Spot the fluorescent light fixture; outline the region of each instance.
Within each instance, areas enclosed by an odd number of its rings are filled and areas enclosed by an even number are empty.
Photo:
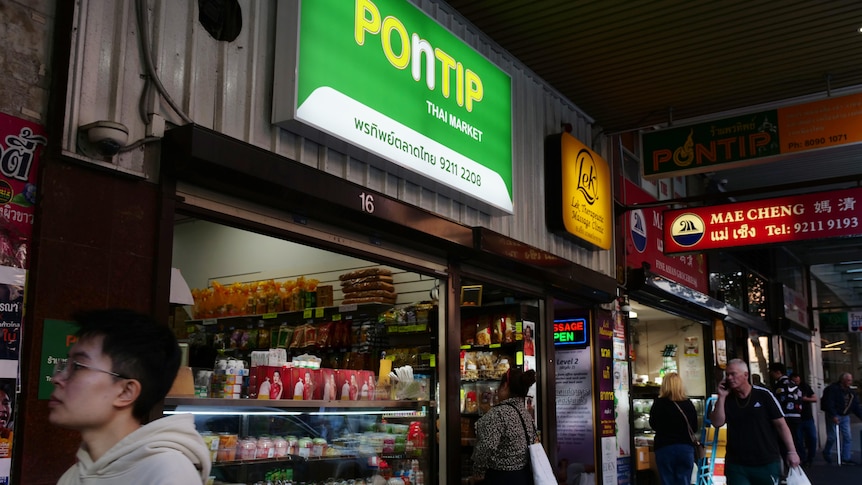
[[[276,416],[295,416],[305,414],[297,411],[280,411],[269,409],[265,410],[259,411],[240,411],[224,410],[220,411],[212,410],[174,410],[172,411],[166,410],[162,413],[166,415],[181,414],[186,414],[212,416],[253,416],[257,415]]]
[[[845,339],[840,341],[835,342],[825,345],[824,348],[826,348],[832,347],[846,343]]]
[[[166,410],[162,413],[166,415],[183,414],[187,414],[207,416],[288,416],[311,415],[323,416],[332,415],[380,415],[393,418],[400,417],[426,417],[426,411],[414,410],[395,411],[391,410],[369,411],[313,411],[309,412],[293,411],[283,411],[272,408],[263,408],[259,411],[237,410],[231,410],[185,409],[179,410]]]
[[[839,351],[843,349],[837,347],[833,347],[831,348],[821,348],[822,353],[823,352],[830,351]]]
[[[845,270],[844,273],[862,273],[862,268],[855,268],[853,269]]]

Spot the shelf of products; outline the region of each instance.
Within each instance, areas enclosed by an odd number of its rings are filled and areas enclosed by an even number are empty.
[[[196,426],[211,450],[216,483],[252,483],[269,480],[280,480],[291,483],[324,483],[330,480],[354,480],[361,483],[378,475],[384,479],[403,477],[414,483],[424,483],[431,473],[432,458],[428,432],[430,419],[436,416],[435,403],[431,401],[413,401],[335,402],[278,400],[274,401],[192,398],[166,398],[165,414],[194,413]]]

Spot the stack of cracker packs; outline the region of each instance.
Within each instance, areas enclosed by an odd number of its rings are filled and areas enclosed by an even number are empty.
[[[396,304],[397,295],[393,282],[392,271],[386,268],[376,267],[352,271],[339,276],[340,282],[344,296],[343,304],[381,303],[390,304]]]

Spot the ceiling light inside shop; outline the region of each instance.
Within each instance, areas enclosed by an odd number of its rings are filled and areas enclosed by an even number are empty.
[[[824,346],[824,347],[829,348],[827,347],[832,347],[846,343],[845,339],[837,342],[830,343]]]

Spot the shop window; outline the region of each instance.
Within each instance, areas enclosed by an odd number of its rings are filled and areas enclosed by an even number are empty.
[[[736,308],[766,320],[768,303],[767,292],[767,279],[750,270],[740,268],[730,271],[710,273],[709,278],[710,293],[715,297]]]

